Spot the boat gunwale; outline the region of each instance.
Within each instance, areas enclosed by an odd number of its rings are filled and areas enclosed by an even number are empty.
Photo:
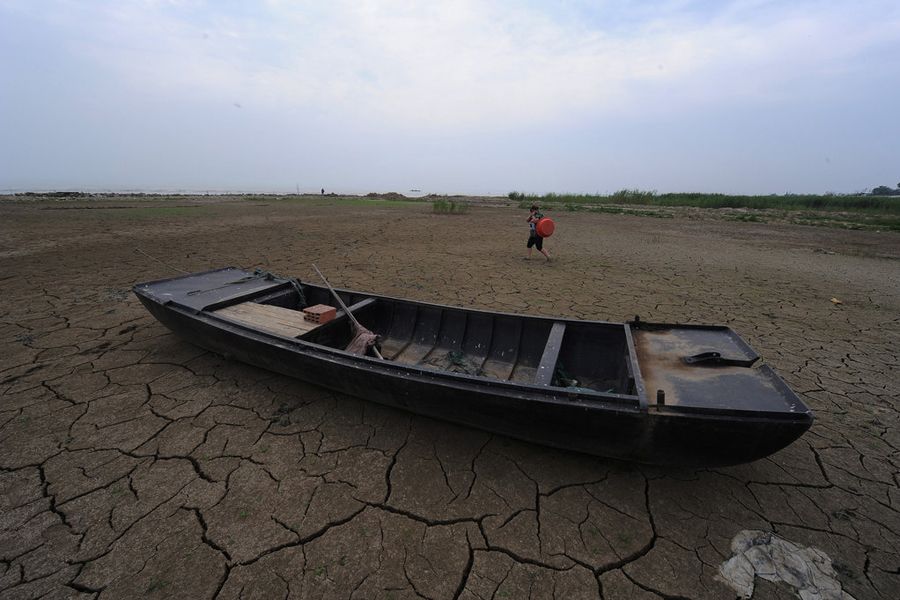
[[[633,401],[641,411],[646,411],[647,399],[637,394],[625,394],[592,390],[588,388],[579,388],[577,392],[570,388],[548,385],[539,385],[446,371],[433,367],[395,363],[391,361],[383,361],[373,357],[358,355],[300,338],[284,336],[262,330],[211,312],[238,303],[240,297],[252,302],[255,297],[267,295],[276,291],[272,288],[265,290],[256,290],[218,300],[198,309],[186,306],[173,299],[168,299],[164,302],[156,302],[164,306],[174,304],[186,312],[196,315],[202,314],[252,332],[293,343],[299,342],[312,347],[356,359],[363,358],[375,365],[390,365],[396,369],[406,371],[413,369],[463,380],[529,390],[546,394],[550,391],[565,394],[570,400],[584,396],[592,400],[608,398],[612,401]],[[628,324],[607,321],[560,318],[519,313],[511,313],[455,306],[383,295],[342,288],[333,288],[337,292],[418,306],[527,320],[564,323],[608,326],[612,331],[621,327],[627,344],[630,334]],[[133,286],[133,292],[155,301],[155,296],[149,296],[139,289],[188,277],[209,274],[231,269],[249,272],[237,267],[225,267],[179,277],[138,283]],[[632,345],[627,345],[629,352],[626,360],[631,363],[633,372],[639,373],[637,358]],[[280,277],[275,277],[273,288],[278,287],[286,291],[291,289],[291,283]],[[301,285],[328,292],[327,286],[300,281]]]
[[[362,365],[372,365],[382,368],[386,367],[392,371],[408,372],[412,371],[422,375],[427,375],[469,382],[476,385],[484,385],[513,389],[525,390],[544,396],[566,396],[566,401],[589,400],[594,401],[606,399],[612,402],[624,400],[640,409],[640,400],[637,395],[601,392],[582,387],[576,392],[569,388],[547,385],[539,385],[448,371],[426,365],[400,363],[352,353],[340,349],[295,337],[285,336],[255,328],[250,325],[207,311],[198,311],[194,318],[206,318],[216,324],[221,323],[266,338],[273,338],[293,347],[307,347],[319,353],[325,352],[350,361],[364,361]],[[185,308],[174,302],[170,302],[180,309]]]
[[[588,320],[521,313],[514,313],[477,308],[472,308],[397,297],[337,287],[332,288],[337,292],[342,292],[353,295],[373,297],[379,299],[422,305],[439,308],[481,313],[500,316],[505,316],[553,321],[566,321],[578,323],[620,326],[628,326],[628,323],[597,320]],[[133,293],[140,293],[140,286],[146,287],[194,276],[205,275],[230,269],[239,270],[252,275],[251,271],[237,267],[226,267],[175,277],[136,283],[133,287]],[[209,311],[213,306],[220,308],[234,301],[235,297],[229,297],[209,304],[196,312]],[[273,276],[273,287],[280,286],[286,290],[291,288],[291,282],[282,277]],[[298,280],[301,286],[311,287],[327,292],[328,288],[324,285]],[[261,289],[245,293],[250,300],[254,294],[261,293]],[[697,327],[720,327],[718,326],[703,326],[697,325]],[[194,311],[189,307],[185,307],[188,311]],[[269,293],[275,290],[270,289],[265,291]],[[178,303],[172,299],[168,301]]]
[[[275,288],[291,289],[291,282],[276,276],[271,287],[263,293],[257,290],[217,301],[198,309],[186,306],[173,299],[163,300],[157,296],[145,293],[151,286],[184,278],[214,273],[231,269],[248,272],[236,267],[225,267],[181,276],[139,283],[133,286],[134,293],[169,310],[176,309],[188,318],[200,319],[230,333],[258,339],[266,343],[278,342],[284,347],[312,352],[319,358],[358,368],[372,368],[385,369],[392,377],[397,372],[412,373],[422,377],[438,379],[451,385],[462,383],[477,387],[499,388],[505,391],[519,391],[549,402],[565,404],[579,403],[590,404],[606,404],[611,409],[652,414],[698,418],[738,417],[742,420],[757,420],[782,423],[813,421],[813,412],[798,396],[802,411],[779,412],[671,405],[649,405],[633,337],[633,329],[664,327],[675,327],[732,331],[737,339],[755,353],[741,337],[727,326],[699,324],[673,324],[638,321],[621,323],[505,312],[448,305],[334,287],[337,292],[351,295],[421,306],[498,316],[537,320],[552,323],[599,325],[623,329],[628,351],[627,361],[631,363],[636,394],[622,394],[581,388],[576,392],[570,388],[548,385],[538,385],[447,371],[425,365],[401,364],[356,354],[300,338],[284,336],[256,328],[215,314],[211,309],[239,303],[241,297],[251,302],[255,297],[273,293]],[[327,292],[326,286],[305,282],[300,284]],[[776,377],[783,387],[789,389],[769,365],[765,365]]]
[[[813,421],[811,412],[793,412],[746,411],[723,408],[712,408],[669,405],[652,405],[647,409],[640,408],[637,397],[589,391],[588,395],[580,393],[559,394],[552,391],[566,388],[537,386],[493,379],[481,378],[429,368],[383,361],[373,357],[356,355],[345,351],[303,340],[269,333],[210,313],[196,314],[172,301],[165,308],[178,311],[187,318],[195,319],[237,335],[271,344],[276,344],[283,349],[308,354],[319,360],[324,360],[344,366],[363,369],[372,366],[382,369],[387,376],[396,377],[395,371],[409,372],[416,377],[431,379],[430,384],[475,390],[482,388],[498,388],[499,393],[520,392],[516,395],[518,400],[568,406],[580,405],[584,408],[674,418],[689,418],[695,420],[734,420],[737,416],[741,422],[752,423],[801,424]]]

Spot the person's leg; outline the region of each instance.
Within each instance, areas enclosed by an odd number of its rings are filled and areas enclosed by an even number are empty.
[[[543,238],[539,237],[536,241],[536,246],[539,252],[545,256],[548,261],[550,260],[550,257],[548,253],[543,248]]]

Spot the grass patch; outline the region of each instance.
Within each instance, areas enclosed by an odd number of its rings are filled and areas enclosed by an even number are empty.
[[[642,216],[658,218],[673,218],[673,215],[669,213],[661,211],[652,211],[628,208],[624,207],[599,205],[601,206],[592,206],[587,209],[591,212],[637,216]]]
[[[518,192],[510,192],[509,199],[517,200],[519,209],[527,210],[534,203],[545,209],[553,209],[668,218],[676,216],[669,208],[737,209],[741,212],[720,215],[726,221],[769,223],[782,223],[862,230],[900,231],[900,197],[861,195],[796,195],[738,196],[734,195],[690,193],[658,194],[654,191],[622,190],[609,195],[550,194],[529,196]],[[641,206],[658,208],[661,210],[640,210]]]
[[[452,200],[439,199],[432,202],[432,209],[435,214],[464,214],[468,213],[470,207],[469,203]]]
[[[548,204],[561,205],[575,204],[582,205],[612,204],[617,205],[642,205],[668,207],[777,209],[793,211],[807,210],[826,211],[858,211],[900,215],[900,197],[857,195],[800,195],[796,194],[747,196],[737,195],[694,193],[678,193],[658,194],[654,191],[632,190],[624,189],[609,195],[565,194],[527,195],[516,192],[509,195],[511,199],[518,200],[520,208],[528,208],[533,202],[543,206]]]

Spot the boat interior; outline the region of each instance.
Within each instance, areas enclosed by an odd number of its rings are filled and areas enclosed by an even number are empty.
[[[423,303],[339,289],[340,304],[327,287],[276,277],[266,272],[226,268],[135,285],[135,293],[149,306],[172,306],[192,317],[202,314],[244,327],[344,352],[355,335],[351,315],[380,338],[378,348],[386,361],[416,369],[493,382],[554,389],[580,401],[589,398],[653,410],[684,413],[692,411],[762,415],[806,422],[813,418],[808,408],[742,338],[727,326],[651,323],[635,319],[624,324],[504,314]],[[303,309],[327,304],[332,320],[324,313],[305,314]]]
[[[361,325],[379,335],[379,349],[385,360],[417,367],[523,384],[569,388],[573,391],[625,395],[636,394],[625,324],[589,323],[500,314],[338,291],[343,303]],[[254,297],[237,298],[204,308],[219,317],[272,333],[340,350],[344,350],[355,335],[352,322],[326,287],[301,283],[302,297],[292,285]],[[334,320],[321,324],[306,320],[301,309],[318,304],[330,305],[338,309]]]

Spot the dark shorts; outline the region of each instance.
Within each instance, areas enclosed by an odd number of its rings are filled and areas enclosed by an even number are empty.
[[[527,248],[531,248],[533,246],[537,248],[538,250],[542,250],[543,238],[537,235],[533,235],[528,238]]]

